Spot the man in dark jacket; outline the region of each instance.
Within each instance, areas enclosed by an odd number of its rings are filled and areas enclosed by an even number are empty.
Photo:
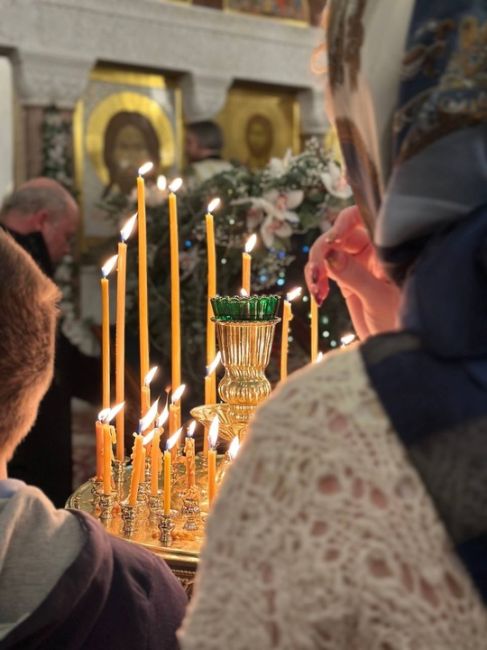
[[[0,650],[106,650],[110,648],[129,648],[149,650],[175,650],[177,646],[175,633],[181,622],[186,602],[184,591],[163,560],[143,549],[108,535],[99,523],[88,514],[56,509],[37,488],[7,477],[7,463],[35,420],[39,403],[52,381],[58,289],[39,269],[30,256],[5,233],[0,231],[0,457]],[[56,448],[45,441],[51,453],[56,455]]]
[[[38,416],[30,435],[18,449],[9,467],[11,476],[24,480],[42,489],[57,507],[63,506],[72,489],[71,397],[76,397],[97,403],[99,399],[100,368],[98,359],[84,355],[67,339],[59,329],[57,333],[55,367],[53,381],[40,406]],[[31,256],[46,275],[52,278],[56,267],[70,251],[72,241],[76,234],[79,221],[78,206],[70,194],[59,184],[51,179],[39,178],[26,182],[6,198],[0,210],[0,223]]]

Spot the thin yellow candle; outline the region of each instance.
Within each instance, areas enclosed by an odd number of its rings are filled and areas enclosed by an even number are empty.
[[[117,276],[117,302],[116,325],[116,339],[115,343],[116,357],[115,380],[116,402],[123,402],[125,390],[124,380],[125,374],[125,313],[126,291],[126,262],[127,246],[126,242],[131,233],[137,217],[137,215],[133,215],[124,226],[121,231],[121,240],[118,245]],[[116,417],[116,432],[117,436],[116,453],[117,460],[123,461],[125,456],[124,441],[124,412],[120,411]]]
[[[101,481],[103,478],[103,447],[104,443],[103,434],[103,425],[101,421],[100,422],[100,415],[99,418],[96,422],[96,480]]]
[[[251,256],[250,254],[254,247],[257,239],[256,234],[252,234],[247,241],[245,247],[245,251],[242,255],[242,288],[245,293],[250,296],[251,286]]]
[[[208,469],[208,501],[210,508],[214,500],[216,492],[216,446],[218,435],[219,421],[217,415],[211,423],[209,433],[209,442],[210,448],[208,452],[208,459],[207,463]]]
[[[171,404],[169,408],[169,434],[172,435],[174,434],[176,430],[180,428],[181,414],[180,404],[180,400],[185,390],[185,384],[181,384],[172,394],[171,399]]]
[[[138,288],[139,292],[139,328],[140,362],[140,380],[142,386],[144,378],[149,370],[149,338],[148,315],[147,260],[147,244],[146,221],[145,190],[145,184],[143,175],[149,172],[153,167],[153,163],[149,162],[143,165],[139,170],[139,174],[137,178],[138,231],[138,276],[139,284]]]
[[[221,354],[219,351],[211,361],[207,368],[207,375],[205,378],[205,404],[215,404],[217,400],[216,391],[216,370],[221,360]]]
[[[157,420],[156,427],[154,430],[154,436],[152,440],[151,453],[151,496],[158,496],[158,477],[160,469],[160,461],[161,455],[160,446],[160,442],[164,429],[163,427],[168,418],[169,412],[167,404]]]
[[[102,408],[107,410],[110,406],[110,327],[109,304],[109,285],[108,276],[114,267],[117,261],[117,255],[113,255],[101,268],[102,276],[100,281],[101,291],[102,317]]]
[[[289,327],[289,323],[292,319],[292,314],[291,301],[301,294],[301,288],[300,286],[287,294],[287,298],[283,304],[282,330],[281,343],[280,377],[282,382],[287,377],[288,371],[288,347]]]
[[[169,516],[171,507],[171,494],[172,472],[172,451],[180,435],[181,430],[179,430],[166,441],[166,449],[164,453],[163,473],[164,491],[164,514]]]
[[[195,486],[195,450],[194,431],[197,423],[193,420],[189,426],[187,431],[187,435],[185,439],[185,447],[186,469],[187,486],[189,490]]]
[[[212,319],[213,313],[210,300],[216,295],[217,291],[216,268],[216,252],[214,226],[214,218],[212,212],[220,206],[221,202],[219,198],[214,198],[208,206],[208,211],[205,218],[206,222],[207,250],[208,269],[207,270],[207,347],[206,362],[208,366],[212,363],[216,353],[216,345],[215,324]],[[210,376],[209,384],[215,389],[210,389],[216,396],[216,376]]]
[[[163,477],[164,499],[164,514],[169,516],[171,507],[171,481],[172,465],[171,454],[170,450],[166,449],[164,453],[163,462]]]
[[[181,383],[181,345],[180,322],[180,293],[179,260],[178,223],[176,191],[181,187],[182,180],[178,178],[173,181],[169,186],[170,192],[168,200],[169,206],[170,250],[171,299],[171,354],[172,376],[172,386],[179,386]]]
[[[137,496],[140,479],[140,467],[143,466],[143,439],[141,435],[136,435],[133,450],[133,459],[131,481],[128,502],[130,506],[135,506],[137,502]]]
[[[151,453],[151,496],[158,496],[158,483],[159,467],[160,445],[161,431],[157,428],[155,431],[154,436],[152,440]]]
[[[148,410],[150,406],[151,397],[150,390],[150,385],[152,381],[158,370],[158,366],[154,366],[154,367],[150,369],[144,378],[143,384],[141,388],[141,415],[143,416]]]
[[[140,466],[140,470],[139,483],[144,483],[145,481],[145,475],[146,455],[146,451],[145,447],[143,447],[142,452],[142,461]]]
[[[103,438],[104,442],[103,453],[103,490],[104,494],[110,494],[112,489],[111,477],[111,468],[112,446],[111,432],[109,424],[103,424]]]
[[[314,297],[310,295],[311,311],[311,362],[315,363],[317,358],[318,352],[318,305]]]

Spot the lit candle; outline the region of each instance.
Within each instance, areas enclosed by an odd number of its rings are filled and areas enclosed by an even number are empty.
[[[110,410],[111,409],[104,409],[98,414],[98,418],[95,425],[96,437],[96,480],[101,481],[103,478],[103,449],[104,445],[103,428],[103,423]]]
[[[171,508],[171,503],[172,459],[171,450],[175,445],[182,430],[179,430],[167,440],[166,447],[164,454],[163,472],[164,490],[164,514],[169,516]]]
[[[112,446],[110,424],[103,424],[103,437],[104,441],[103,454],[103,493],[107,495],[111,493],[112,488],[111,477],[111,468]]]
[[[251,287],[251,256],[250,254],[254,247],[256,242],[257,238],[256,234],[252,234],[249,238],[246,243],[245,247],[245,251],[242,255],[242,289],[245,290],[247,295],[250,295]]]
[[[169,204],[170,249],[171,294],[171,353],[172,375],[172,386],[179,386],[181,383],[181,355],[180,320],[180,294],[179,261],[178,223],[176,191],[182,186],[182,179],[176,178],[169,186],[170,192],[168,200]]]
[[[185,390],[185,384],[181,384],[172,394],[171,399],[171,403],[169,409],[169,435],[172,436],[179,427],[180,417],[180,400]]]
[[[228,455],[231,461],[233,461],[236,457],[239,451],[240,447],[240,441],[238,437],[239,436],[235,436],[229,446],[228,451]]]
[[[155,367],[151,368],[144,378],[144,381],[141,390],[141,414],[146,413],[149,408],[150,402],[150,385],[152,381],[158,370],[158,366],[153,366]]]
[[[139,421],[138,428],[138,433],[142,434],[147,431],[151,426],[157,416],[157,412],[159,400],[157,399],[150,408]]]
[[[152,440],[151,453],[151,496],[158,496],[158,483],[159,467],[160,447],[160,443],[161,433],[160,429],[155,429],[154,436]]]
[[[118,245],[117,280],[117,304],[116,327],[116,340],[115,344],[116,354],[116,402],[123,402],[125,390],[124,383],[125,361],[125,309],[126,287],[126,262],[127,246],[126,242],[131,233],[137,217],[136,213],[129,219],[120,232],[121,240]],[[116,453],[117,460],[123,461],[125,456],[124,443],[124,412],[120,411],[117,416],[116,421],[116,432],[117,436]]]
[[[153,167],[153,162],[147,162],[139,168],[137,180],[138,229],[138,276],[139,284],[138,288],[139,292],[139,333],[140,355],[140,382],[142,387],[145,376],[149,370],[149,337],[148,312],[147,258],[146,208],[145,203],[145,185],[143,175],[149,172]]]
[[[187,430],[187,434],[185,440],[186,473],[187,483],[188,489],[195,487],[195,447],[194,434],[196,423],[193,419]]]
[[[356,335],[353,333],[343,335],[340,339],[340,347],[344,348],[351,344],[356,339]]]
[[[205,218],[206,222],[207,248],[207,332],[206,362],[209,367],[215,357],[216,349],[215,322],[212,320],[213,314],[210,300],[217,294],[216,273],[216,252],[214,226],[214,218],[212,212],[220,206],[221,202],[219,198],[215,198],[208,204],[208,211]],[[213,391],[216,396],[216,375],[212,375],[208,383],[214,388]]]
[[[300,295],[302,290],[300,286],[287,294],[287,298],[283,304],[282,332],[281,345],[280,379],[283,380],[287,377],[288,355],[288,347],[289,323],[292,319],[291,301]]]
[[[109,285],[108,276],[113,269],[117,261],[117,255],[113,255],[101,268],[102,276],[100,281],[101,287],[102,317],[102,406],[105,410],[110,407],[110,328],[109,305]]]
[[[216,445],[218,437],[219,421],[217,415],[211,423],[209,433],[209,442],[210,448],[208,452],[208,503],[211,508],[216,492]]]
[[[142,452],[142,461],[140,466],[140,470],[139,483],[144,483],[145,481],[145,475],[146,455],[146,449],[147,448],[143,447]]]
[[[318,305],[314,297],[310,295],[311,311],[311,362],[316,362],[317,357],[318,353]]]
[[[137,496],[140,479],[140,468],[143,467],[143,439],[142,435],[137,435],[136,433],[133,449],[133,456],[131,480],[128,502],[130,506],[135,506],[137,502]]]
[[[221,360],[221,354],[219,351],[211,361],[207,368],[207,375],[205,378],[205,404],[215,404],[217,400],[216,394],[216,370]],[[215,381],[212,381],[213,378]]]

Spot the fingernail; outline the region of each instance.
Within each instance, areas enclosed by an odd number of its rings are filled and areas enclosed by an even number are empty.
[[[346,264],[346,256],[343,252],[335,250],[330,250],[325,257],[326,262],[330,265],[333,270],[338,271],[343,270]]]

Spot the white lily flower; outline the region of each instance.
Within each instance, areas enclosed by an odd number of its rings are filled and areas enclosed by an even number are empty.
[[[345,200],[351,198],[352,194],[352,190],[348,184],[340,166],[335,161],[330,161],[328,164],[328,170],[321,174],[321,179],[328,192],[334,197]]]

